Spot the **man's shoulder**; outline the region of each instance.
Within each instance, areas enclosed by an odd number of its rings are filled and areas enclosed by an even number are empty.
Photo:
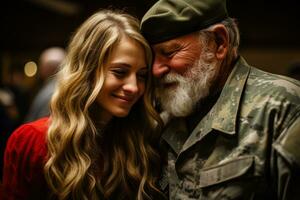
[[[277,115],[277,120],[282,124],[282,128],[289,126],[290,121],[294,121],[292,119],[300,110],[300,82],[294,79],[284,76],[271,73],[252,67],[251,68],[244,90],[243,95],[243,99],[241,103],[242,116],[251,116],[258,120],[259,125],[261,123],[263,118],[269,119],[271,117],[275,117],[272,115]]]
[[[290,78],[286,76],[279,75],[263,71],[254,67],[251,67],[249,75],[247,79],[246,84],[244,90],[244,96],[245,102],[250,103],[255,103],[256,105],[260,105],[260,103],[277,104],[280,102],[287,102],[290,104],[296,105],[300,104],[300,82],[294,79]]]
[[[281,155],[283,157],[291,163],[297,164],[300,167],[300,154],[298,148],[300,144],[300,82],[294,79],[284,76],[271,73],[252,67],[251,68],[245,89],[245,90],[241,112],[242,119],[250,123],[250,127],[255,130],[270,133],[272,133],[274,143],[272,144]]]
[[[294,120],[291,121],[290,125],[285,128],[283,132],[277,139],[273,145],[278,152],[292,165],[295,166],[299,169],[300,167],[300,153],[299,149],[300,145],[300,113],[298,112],[299,113],[294,116]]]
[[[252,87],[256,87],[257,91],[269,91],[273,92],[277,91],[287,93],[291,93],[289,94],[300,96],[300,81],[291,78],[286,76],[272,73],[253,67],[251,67],[251,68],[248,79],[248,85],[251,85]]]

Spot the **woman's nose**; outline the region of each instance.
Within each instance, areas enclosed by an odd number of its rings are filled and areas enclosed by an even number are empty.
[[[139,91],[138,83],[137,80],[138,82],[136,75],[131,75],[126,81],[126,82],[123,87],[124,91],[125,91],[132,94],[140,92]]]

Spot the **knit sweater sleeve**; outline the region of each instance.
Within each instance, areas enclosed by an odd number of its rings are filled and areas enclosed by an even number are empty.
[[[46,185],[43,173],[43,167],[46,159],[47,151],[45,138],[48,126],[48,118],[43,118],[41,119],[21,126],[15,130],[8,140],[4,156],[3,183],[2,189],[3,195],[3,199],[12,200],[23,199],[21,200],[32,199],[43,199],[42,196],[45,195],[46,190]]]

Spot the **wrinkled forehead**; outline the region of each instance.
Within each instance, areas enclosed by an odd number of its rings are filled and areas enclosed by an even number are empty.
[[[165,49],[172,49],[180,47],[185,45],[194,44],[199,42],[199,38],[197,32],[188,34],[178,37],[162,42],[155,44],[151,45],[154,51]]]

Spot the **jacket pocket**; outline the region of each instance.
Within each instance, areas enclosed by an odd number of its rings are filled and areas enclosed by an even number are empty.
[[[215,185],[221,183],[229,181],[245,175],[254,168],[254,156],[245,156],[227,162],[219,165],[214,166],[207,168],[203,168],[200,173],[200,180],[199,184],[200,188],[203,188]]]

